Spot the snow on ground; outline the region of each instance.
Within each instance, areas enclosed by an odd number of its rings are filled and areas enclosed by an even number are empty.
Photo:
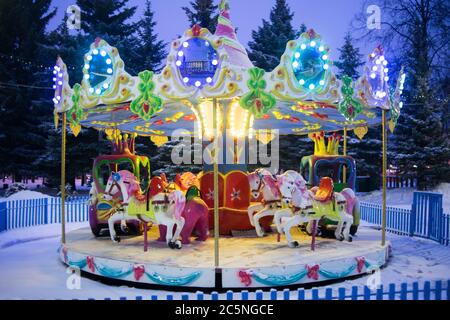
[[[103,299],[107,297],[114,299],[122,297],[133,299],[137,296],[141,296],[148,300],[152,295],[158,295],[161,299],[171,292],[146,289],[138,289],[126,286],[111,286],[89,279],[81,278],[81,290],[69,290],[66,286],[67,277],[66,268],[59,260],[57,254],[57,249],[59,245],[60,229],[59,223],[51,225],[26,228],[0,233],[0,299],[85,299],[90,298]],[[428,240],[388,234],[387,236],[393,247],[393,256],[386,267],[381,270],[380,277],[381,282],[385,287],[390,283],[396,283],[432,280],[446,280],[450,278],[450,248]],[[362,277],[333,284],[329,287],[345,287],[349,289],[353,286],[366,286],[371,276],[367,275]],[[362,225],[358,232],[367,237],[380,237],[380,231],[369,225]],[[67,231],[87,226],[86,222],[76,224],[68,224]],[[179,299],[182,293],[176,291],[174,298]],[[307,289],[306,296],[310,296],[311,292]],[[193,299],[195,293],[189,293]],[[264,297],[269,297],[267,292]]]
[[[1,202],[1,200],[8,201],[19,200],[38,199],[47,198],[51,198],[51,196],[35,191],[28,190],[24,190],[16,193],[8,197],[9,198],[4,198],[0,199]]]
[[[413,194],[416,190],[412,188],[400,188],[396,189],[387,189],[387,205],[401,208],[410,209],[413,201]],[[430,192],[441,193],[443,194],[443,209],[445,213],[450,214],[450,183],[442,183]],[[368,193],[359,193],[358,196],[360,201],[376,203],[381,203],[382,199],[382,190],[378,190]]]

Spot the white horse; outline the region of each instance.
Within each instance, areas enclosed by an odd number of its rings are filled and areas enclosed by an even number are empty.
[[[354,192],[348,188],[344,189],[341,193],[333,192],[331,198],[322,202],[316,199],[316,194],[320,191],[324,191],[319,188],[315,188],[312,191],[307,189],[306,182],[301,175],[297,173],[296,175],[282,175],[277,177],[278,183],[282,197],[283,202],[291,205],[291,208],[278,210],[275,214],[275,221],[277,229],[280,234],[285,233],[289,247],[296,247],[299,245],[297,241],[293,241],[290,231],[292,228],[302,223],[319,221],[323,216],[338,223],[335,233],[335,237],[340,240],[352,241],[350,234],[350,228],[353,222],[353,217],[352,213],[354,208],[358,203]],[[349,207],[347,201],[351,201],[353,205],[348,212]]]
[[[121,209],[112,214],[108,221],[108,225],[112,241],[115,242],[120,242],[120,238],[116,234],[114,227],[115,221],[124,221],[134,219],[142,221],[145,225],[150,222],[167,226],[166,241],[169,247],[179,249],[183,246],[179,238],[180,234],[186,220],[181,215],[184,209],[186,199],[182,192],[177,190],[170,193],[164,192],[168,182],[159,177],[151,178],[149,191],[144,195],[140,190],[140,186],[134,175],[128,171],[124,170],[117,172],[113,172],[108,181],[105,191],[105,199],[111,199],[115,192],[120,191],[123,199]],[[175,233],[173,230],[176,224]]]
[[[266,216],[273,216],[275,211],[279,208],[281,208],[281,196],[276,182],[276,178],[266,169],[257,169],[256,171],[249,174],[248,177],[251,191],[253,198],[258,198],[261,194],[263,199],[262,202],[251,204],[248,208],[248,214],[251,225],[255,227],[256,232],[259,237],[264,237],[264,232],[260,225],[259,220]]]

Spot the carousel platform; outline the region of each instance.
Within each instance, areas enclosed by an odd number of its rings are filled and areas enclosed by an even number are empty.
[[[279,287],[340,279],[374,271],[387,263],[390,252],[390,244],[381,247],[379,239],[373,237],[361,235],[352,242],[341,242],[334,239],[316,238],[316,248],[313,252],[310,247],[311,238],[300,233],[295,234],[294,238],[300,242],[300,248],[288,248],[284,236],[279,243],[275,232],[263,238],[251,237],[220,237],[220,266],[217,270],[214,266],[214,239],[210,238],[206,242],[193,241],[179,250],[168,248],[165,243],[156,241],[159,234],[157,228],[153,227],[148,232],[149,246],[147,253],[143,251],[143,236],[125,238],[119,243],[112,243],[109,237],[95,238],[88,227],[67,233],[67,243],[60,248],[59,253],[61,260],[66,264],[97,276],[144,284],[198,288],[242,288]],[[221,275],[216,278],[216,271]]]

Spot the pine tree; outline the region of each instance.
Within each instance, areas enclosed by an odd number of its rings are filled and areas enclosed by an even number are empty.
[[[363,55],[359,53],[359,48],[354,47],[352,37],[350,33],[347,33],[344,39],[344,45],[339,49],[338,49],[340,53],[339,60],[334,63],[339,70],[338,75],[337,73],[338,78],[342,78],[342,76],[346,75],[350,77],[355,80],[359,77],[359,73],[358,68],[365,64],[362,60]]]
[[[280,59],[285,50],[287,42],[296,38],[297,38],[298,34],[294,29],[292,25],[292,20],[294,15],[291,11],[285,0],[276,0],[276,4],[272,9],[270,15],[270,21],[263,19],[263,25],[256,31],[252,31],[252,40],[248,45],[250,49],[249,56],[254,65],[269,71],[275,68],[280,63]]]
[[[182,8],[187,16],[191,26],[197,24],[204,28],[207,28],[211,33],[215,33],[216,28],[217,24],[218,15],[217,11],[219,6],[215,5],[213,0],[194,0],[189,3],[191,7],[182,7]]]
[[[126,70],[132,74],[136,74],[140,71],[139,68],[141,62],[134,55],[130,53],[130,44],[132,43],[138,27],[137,23],[132,23],[128,21],[134,16],[137,6],[128,7],[129,0],[77,0],[77,4],[81,10],[81,28],[85,35],[83,44],[86,52],[89,48],[89,45],[94,41],[97,36],[105,40],[112,46],[117,47],[121,56],[124,61]]]
[[[50,10],[51,1],[16,1],[0,1],[0,56],[2,60],[0,67],[0,129],[0,154],[1,172],[5,174],[11,174],[18,180],[23,177],[33,177],[38,175],[32,163],[39,155],[45,143],[46,134],[39,125],[44,118],[48,117],[51,113],[48,108],[48,103],[44,103],[45,99],[50,94],[49,83],[51,79],[48,75],[45,58],[42,50],[46,37],[46,28],[50,19],[56,14],[56,9]],[[47,73],[47,79],[42,78]]]
[[[147,69],[158,73],[162,68],[160,63],[165,59],[167,54],[166,49],[166,44],[163,40],[158,40],[158,35],[155,31],[156,21],[154,21],[154,13],[151,8],[151,1],[147,0],[143,19],[138,22],[138,28],[134,52],[137,56],[137,61],[140,61],[141,70]]]

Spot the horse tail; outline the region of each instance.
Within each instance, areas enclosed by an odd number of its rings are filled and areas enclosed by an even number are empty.
[[[358,199],[355,194],[353,190],[349,188],[344,188],[340,193],[345,199],[347,204],[346,207],[346,211],[348,214],[353,216],[354,214],[354,210],[356,207],[357,205],[357,209],[359,212],[359,203]]]
[[[169,195],[172,199],[170,200],[174,201],[175,210],[174,211],[174,215],[177,220],[179,220],[181,217],[186,203],[186,199],[182,192],[178,190],[176,190]]]

